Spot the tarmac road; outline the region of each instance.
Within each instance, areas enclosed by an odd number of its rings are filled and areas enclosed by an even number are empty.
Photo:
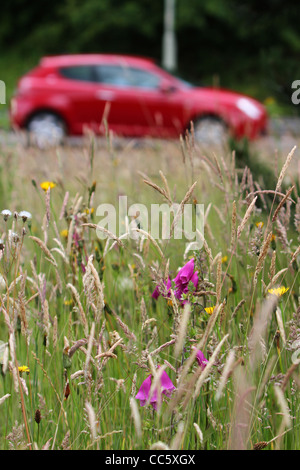
[[[278,142],[278,139],[284,138],[288,145],[295,143],[300,140],[300,118],[296,117],[283,117],[279,118],[272,118],[269,122],[269,131],[267,136],[261,139],[271,142]],[[0,130],[0,145],[9,146],[19,143],[23,145],[27,144],[26,137],[22,134],[18,134],[13,131]],[[72,136],[66,139],[66,144],[72,146],[81,146],[84,142],[86,138]],[[134,140],[137,146],[147,146],[151,145],[152,139],[129,139],[130,141]],[[121,144],[129,141],[126,139],[114,138],[114,143]]]

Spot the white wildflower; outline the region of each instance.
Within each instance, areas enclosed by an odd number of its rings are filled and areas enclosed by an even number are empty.
[[[24,223],[28,220],[30,220],[32,217],[31,213],[27,211],[23,211],[19,212],[19,217],[21,217]]]
[[[13,216],[12,215],[11,211],[7,209],[3,209],[1,213],[4,219],[4,221],[7,221],[9,217]]]

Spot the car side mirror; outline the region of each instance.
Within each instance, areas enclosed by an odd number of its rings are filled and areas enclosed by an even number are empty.
[[[161,93],[165,94],[169,94],[173,93],[177,90],[176,86],[173,85],[168,82],[162,81],[160,84],[159,89]]]

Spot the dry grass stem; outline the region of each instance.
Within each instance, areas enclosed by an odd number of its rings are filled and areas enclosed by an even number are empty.
[[[79,294],[76,288],[70,283],[66,285],[71,290],[73,294],[79,309],[80,317],[83,328],[86,336],[88,335],[88,324],[85,313],[83,307],[81,303]]]
[[[280,210],[288,199],[293,190],[294,190],[295,186],[292,186],[286,193],[286,194],[282,199],[275,210],[272,218],[272,222],[274,222],[276,219],[278,215]]]
[[[294,146],[288,155],[280,173],[277,183],[276,188],[276,192],[280,190],[282,182],[284,178],[286,172],[289,166],[297,146]]]
[[[226,385],[227,381],[231,374],[233,369],[233,367],[235,360],[235,352],[232,350],[230,350],[226,360],[226,362],[221,376],[218,387],[215,397],[216,401],[220,400],[221,397],[224,389]]]
[[[175,345],[174,354],[177,359],[178,356],[182,351],[184,345],[184,341],[186,336],[187,328],[191,311],[190,303],[186,303],[184,307],[183,312],[181,316],[180,323],[178,329],[178,334]]]
[[[237,239],[239,239],[250,217],[252,212],[254,209],[257,198],[257,195],[252,201],[247,210],[240,224],[237,229]]]
[[[47,257],[46,259],[52,264],[56,267],[57,267],[57,264],[55,259],[50,251],[47,247],[45,243],[37,237],[33,236],[29,236],[29,238],[33,240],[42,250]]]
[[[131,412],[134,423],[135,428],[138,439],[141,439],[142,437],[142,432],[141,419],[140,415],[136,401],[133,397],[130,397],[130,404]]]
[[[151,182],[153,181],[145,180],[144,178],[143,182],[148,185],[150,186],[160,193],[169,203],[170,204],[172,204],[172,200],[171,200],[170,196],[167,191],[160,187],[155,183]]]
[[[229,334],[226,334],[219,343],[212,355],[201,374],[197,382],[195,389],[194,396],[194,400],[198,396],[201,388],[204,382],[209,375],[210,371],[213,366],[218,355],[224,343],[227,339],[229,336]]]
[[[170,230],[170,237],[172,237],[173,232],[178,221],[183,211],[184,207],[184,206],[190,198],[192,194],[197,183],[198,182],[194,182],[192,186],[189,189],[181,202],[173,220]]]

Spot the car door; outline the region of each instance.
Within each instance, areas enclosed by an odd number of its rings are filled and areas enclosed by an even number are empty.
[[[96,94],[97,105],[100,108],[109,128],[119,134],[137,136],[144,134],[144,126],[142,112],[136,90],[132,85],[129,69],[122,63],[103,63],[95,66],[98,83],[98,88]],[[104,124],[102,122],[102,132]]]
[[[102,110],[106,105],[106,110],[108,126],[119,134],[142,136],[146,135],[163,137],[180,133],[184,120],[184,104],[180,93],[171,87],[161,75],[127,63],[123,61],[118,64],[102,64],[96,66],[99,83],[99,89],[97,95],[98,100],[103,103]]]
[[[157,72],[145,70],[138,67],[130,67],[129,71],[131,79],[131,85],[135,88],[136,98],[138,100],[141,112],[141,121],[144,127],[145,133],[158,137],[177,136],[181,133],[186,123],[186,113],[184,95],[176,80],[171,79],[174,77],[167,77]]]
[[[186,120],[184,114],[184,102],[180,90],[173,87],[171,82],[157,72],[149,71],[137,66],[132,66],[122,59],[113,62],[66,66],[60,68],[61,83],[61,90],[70,102],[71,116],[75,133],[81,133],[85,127],[91,128],[95,133],[106,133],[106,126],[118,134],[136,136],[155,136],[164,137],[172,135],[179,135]]]
[[[87,127],[98,133],[105,134],[107,126],[118,134],[138,136],[144,135],[148,125],[148,121],[145,117],[145,113],[141,103],[139,90],[133,85],[130,69],[122,62],[115,60],[114,62],[95,64],[74,65],[61,67],[59,71],[62,79],[60,81],[60,90],[67,99],[69,103],[70,112],[73,125],[76,132],[81,133]]]
[[[72,120],[72,126],[75,132],[81,134],[85,127],[88,127],[97,132],[99,131],[99,125],[102,118],[103,110],[97,100],[97,96],[98,84],[96,79],[94,65],[92,64],[84,64],[82,65],[71,65],[60,67],[59,72],[60,76],[59,89],[61,93],[67,99],[69,106],[70,119]]]

